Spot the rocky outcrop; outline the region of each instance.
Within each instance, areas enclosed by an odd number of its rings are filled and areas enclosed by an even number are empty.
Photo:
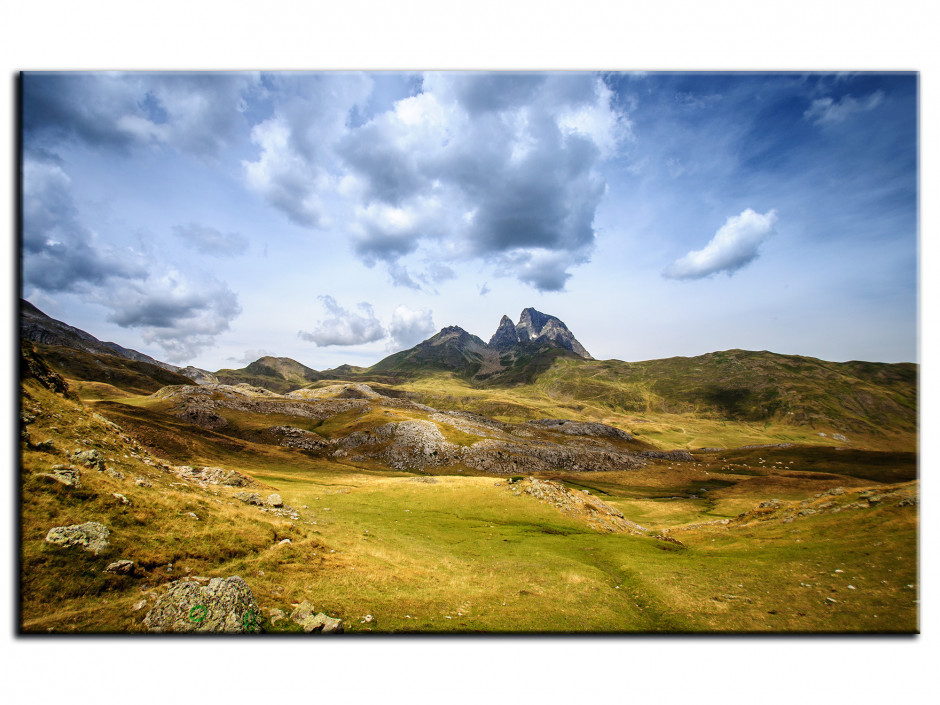
[[[661,459],[670,461],[685,462],[690,462],[695,461],[695,457],[687,451],[681,450],[664,451],[650,450],[638,452],[639,456],[648,458]]]
[[[54,392],[69,397],[68,385],[62,377],[48,366],[45,361],[36,354],[32,346],[24,343],[21,347],[21,362],[20,371],[22,379],[34,379],[47,388]]]
[[[150,632],[196,632],[255,633],[263,631],[259,625],[261,618],[260,611],[251,590],[245,581],[238,575],[227,578],[212,578],[207,585],[188,579],[171,582],[144,618],[144,624]]]
[[[302,450],[317,450],[322,449],[328,446],[328,442],[315,433],[291,426],[286,426],[280,425],[267,428],[264,435],[268,437],[275,443],[280,446],[294,448]]]
[[[108,540],[110,535],[108,528],[97,522],[86,522],[82,524],[57,527],[50,529],[45,538],[46,542],[67,547],[77,546],[98,555],[107,550],[110,545]]]
[[[72,466],[59,464],[53,466],[50,473],[42,473],[38,476],[58,482],[66,486],[81,489],[82,487],[80,470]]]
[[[631,440],[632,436],[621,430],[604,424],[593,422],[584,422],[556,419],[541,419],[526,422],[530,425],[570,435],[617,439],[625,441]]]
[[[171,472],[182,479],[206,485],[220,485],[232,487],[243,487],[254,484],[254,480],[236,471],[217,467],[207,467],[197,468],[190,466],[169,467]]]
[[[559,482],[530,478],[508,484],[515,495],[528,495],[554,507],[565,514],[586,522],[596,530],[606,532],[629,533],[643,536],[648,535],[649,530],[625,518],[618,509],[584,491],[571,491]]]

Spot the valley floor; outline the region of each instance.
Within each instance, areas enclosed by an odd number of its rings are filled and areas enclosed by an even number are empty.
[[[189,576],[244,578],[260,608],[258,623],[268,633],[302,631],[287,616],[306,600],[317,611],[342,619],[346,632],[630,633],[825,632],[911,633],[918,631],[918,496],[916,455],[787,445],[694,452],[691,460],[650,459],[632,471],[538,473],[517,478],[443,467],[410,473],[241,439],[204,445],[197,434],[168,443],[156,425],[134,426],[115,404],[70,401],[31,381],[23,384],[23,406],[27,435],[22,445],[21,628],[24,632],[145,632],[144,618],[170,582]],[[97,521],[110,529],[110,546],[100,554],[46,542],[51,527]],[[45,476],[56,463],[80,468],[81,487],[73,487]],[[244,488],[209,478],[202,465],[236,472],[248,481]],[[243,501],[245,492],[282,497],[283,509]],[[104,571],[118,559],[135,561],[131,575]],[[103,466],[82,465],[88,450],[96,450]]]

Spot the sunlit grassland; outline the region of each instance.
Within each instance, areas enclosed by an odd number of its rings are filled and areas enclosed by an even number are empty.
[[[508,632],[915,631],[917,627],[917,508],[886,506],[742,527],[711,525],[675,533],[682,546],[643,536],[603,533],[526,494],[516,496],[504,478],[459,475],[451,468],[432,478],[383,469],[376,463],[339,461],[254,441],[252,435],[273,424],[294,425],[330,438],[396,420],[428,418],[426,412],[378,407],[346,412],[325,420],[220,409],[237,436],[201,430],[171,416],[172,403],[145,396],[120,395],[102,382],[73,386],[86,399],[84,408],[34,386],[26,387],[49,411],[30,428],[34,440],[55,439],[57,453],[24,450],[22,477],[22,626],[29,631],[136,631],[145,612],[131,607],[164,582],[187,575],[244,577],[264,611],[310,600],[318,610],[343,619],[348,632]],[[865,453],[821,447],[815,431],[780,424],[802,446],[696,453],[694,462],[654,461],[633,471],[545,474],[577,491],[586,489],[653,533],[733,517],[767,499],[799,500],[838,486],[851,489],[916,478],[915,453]],[[476,411],[507,421],[563,417],[610,423],[664,448],[777,442],[759,425],[690,414],[617,412],[607,400],[573,402],[551,385],[480,389],[445,374],[397,386],[436,408]],[[130,454],[137,445],[120,441],[92,412],[97,410],[143,446],[173,464],[217,465],[251,475],[261,496],[277,491],[301,515],[297,521],[279,518],[234,500],[235,488],[197,487],[145,464]],[[63,459],[62,450],[97,447],[125,480],[87,469],[82,490],[69,489],[35,476]],[[45,544],[42,539],[50,526],[99,520],[112,530],[112,549],[98,557]],[[142,567],[137,577],[103,575],[106,563],[127,557]],[[463,446],[476,437],[441,424],[444,437]],[[153,489],[131,484],[135,475],[151,478]],[[126,495],[128,506],[113,497],[114,491]],[[283,622],[268,631],[294,630]]]

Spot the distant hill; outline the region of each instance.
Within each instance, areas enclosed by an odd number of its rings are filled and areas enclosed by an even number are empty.
[[[533,393],[542,393],[560,401],[569,400],[596,405],[616,412],[640,415],[657,413],[682,414],[751,423],[770,422],[818,428],[822,432],[836,430],[844,433],[905,438],[917,442],[917,365],[912,363],[830,362],[809,357],[734,349],[687,358],[680,357],[640,362],[559,360],[533,381]]]

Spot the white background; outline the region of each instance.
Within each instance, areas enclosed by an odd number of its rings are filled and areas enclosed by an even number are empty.
[[[0,111],[4,122],[2,192],[6,218],[4,331],[11,337],[0,353],[10,395],[2,407],[5,455],[2,557],[2,696],[15,703],[168,702],[280,700],[290,693],[301,702],[589,702],[596,699],[633,703],[706,702],[921,702],[929,697],[937,663],[929,649],[937,644],[935,467],[934,328],[929,319],[935,294],[929,278],[935,262],[937,68],[937,3],[922,1],[773,0],[769,2],[669,0],[646,4],[592,0],[574,2],[402,0],[384,3],[353,0],[342,2],[164,0],[159,3],[108,0],[5,2],[0,19],[0,49],[5,70]],[[16,174],[15,81],[19,70],[64,69],[204,69],[263,69],[387,68],[392,69],[508,68],[531,69],[702,69],[913,70],[921,72],[921,283],[922,439],[921,637],[794,637],[420,638],[272,640],[16,637],[16,459],[14,441],[18,387],[15,377],[16,249],[14,210]]]

